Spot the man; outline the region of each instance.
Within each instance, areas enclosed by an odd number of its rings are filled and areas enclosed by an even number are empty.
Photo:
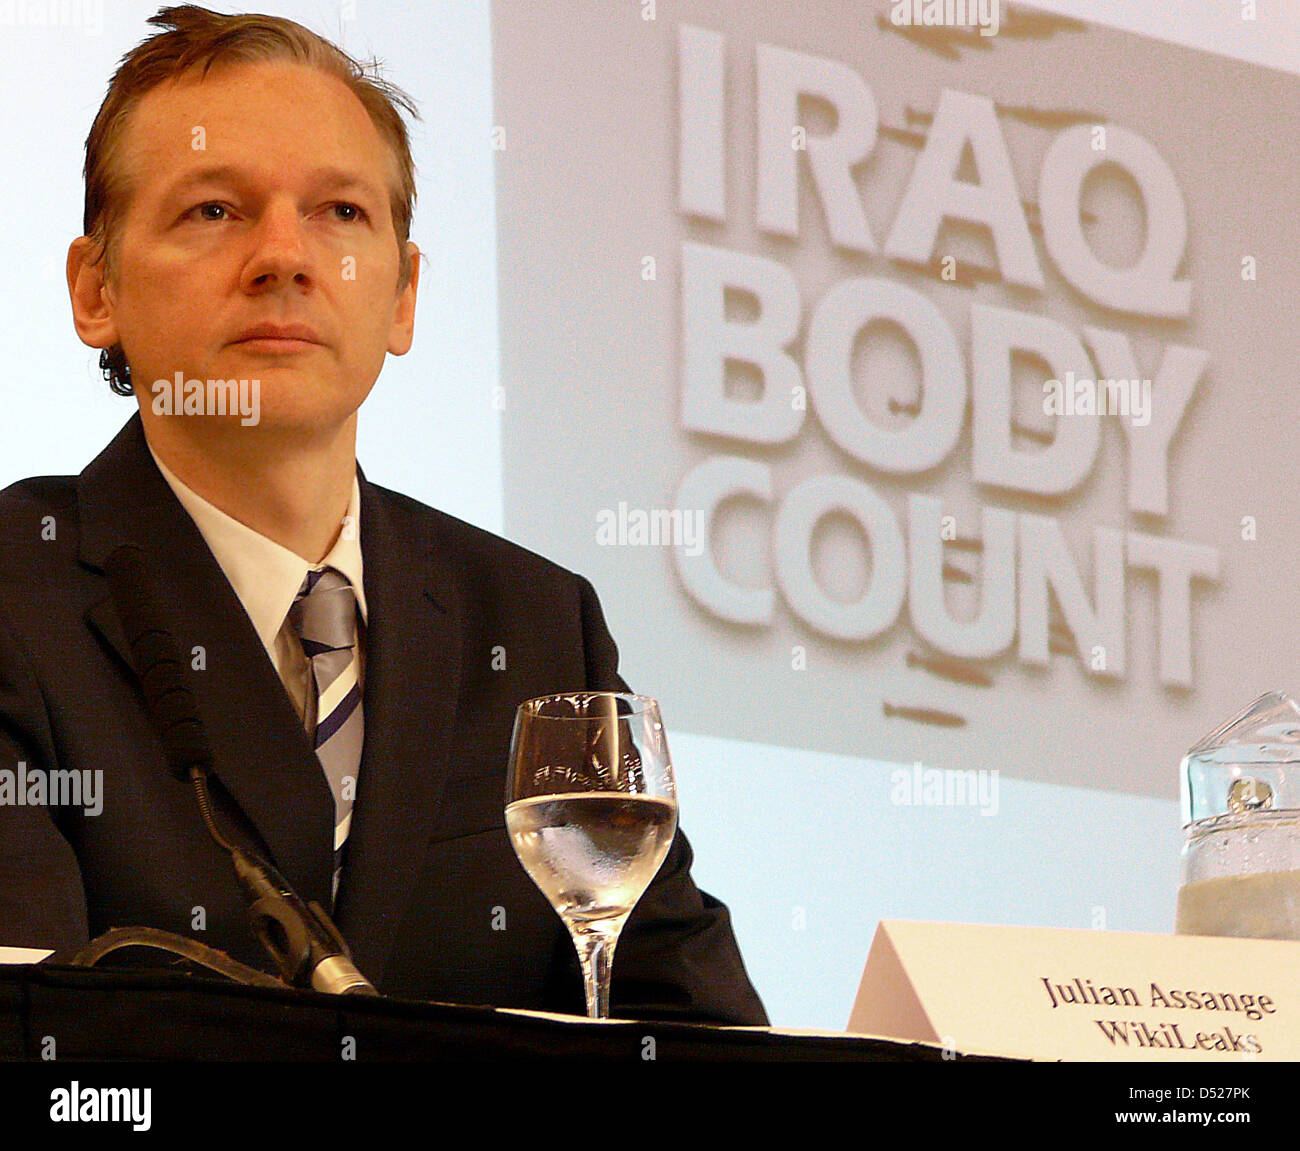
[[[69,249],[68,278],[78,336],[102,350],[116,390],[133,390],[141,411],[79,478],[28,479],[0,495],[0,768],[26,780],[65,771],[103,789],[96,803],[0,802],[0,944],[71,949],[113,926],[146,925],[188,935],[264,968],[229,861],[206,834],[190,786],[167,773],[104,570],[123,543],[143,550],[166,622],[183,653],[213,751],[217,816],[230,835],[269,858],[305,898],[330,907],[359,967],[385,994],[582,1012],[581,981],[568,932],[514,859],[502,820],[504,771],[514,709],[524,698],[581,688],[625,690],[595,594],[584,580],[502,540],[365,481],[354,461],[357,414],[388,353],[405,354],[412,342],[420,254],[408,237],[414,181],[398,91],[370,80],[333,46],[285,19],[220,16],[189,6],[162,10],[151,22],[166,29],[126,56],[87,140],[85,233]],[[693,886],[690,847],[680,834],[621,937],[614,969],[612,1013],[762,1024],[767,1019],[744,970],[725,908]]]

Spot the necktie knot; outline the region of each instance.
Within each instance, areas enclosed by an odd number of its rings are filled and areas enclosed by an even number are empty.
[[[289,613],[290,623],[303,644],[304,652],[309,660],[327,652],[352,649],[356,643],[356,616],[357,604],[355,592],[347,578],[332,567],[317,571],[308,571]]]

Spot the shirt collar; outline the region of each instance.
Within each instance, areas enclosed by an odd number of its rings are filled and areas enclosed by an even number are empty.
[[[367,608],[363,586],[363,565],[360,538],[360,489],[355,474],[344,528],[328,554],[316,565],[231,517],[195,493],[167,468],[150,447],[155,463],[183,507],[189,513],[240,600],[266,650],[272,654],[277,637],[308,571],[332,566],[352,583],[362,621],[367,621]]]

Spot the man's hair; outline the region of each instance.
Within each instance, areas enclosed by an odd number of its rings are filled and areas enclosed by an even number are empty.
[[[412,260],[406,249],[416,196],[414,170],[407,130],[399,108],[420,119],[412,98],[378,74],[378,61],[358,62],[329,41],[288,19],[260,14],[223,15],[189,4],[160,9],[147,23],[169,30],[151,35],[122,58],[86,140],[84,234],[91,238],[108,274],[113,270],[131,186],[121,163],[121,147],[130,115],[145,93],[195,67],[202,67],[201,80],[216,63],[256,63],[287,60],[303,64],[340,79],[359,100],[396,161],[398,185],[390,190],[390,204],[400,257],[399,291],[412,277]],[[119,343],[101,353],[100,364],[114,393],[133,395],[129,368]]]

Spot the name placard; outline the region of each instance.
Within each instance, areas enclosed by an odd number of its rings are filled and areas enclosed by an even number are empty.
[[[1080,930],[890,921],[878,924],[847,1030],[883,1037],[934,1043],[965,1053],[995,1054],[1047,1060],[1116,1061],[1300,1060],[1300,943]]]
[[[18,947],[0,946],[0,964],[29,964],[39,962],[53,954],[53,950]]]

